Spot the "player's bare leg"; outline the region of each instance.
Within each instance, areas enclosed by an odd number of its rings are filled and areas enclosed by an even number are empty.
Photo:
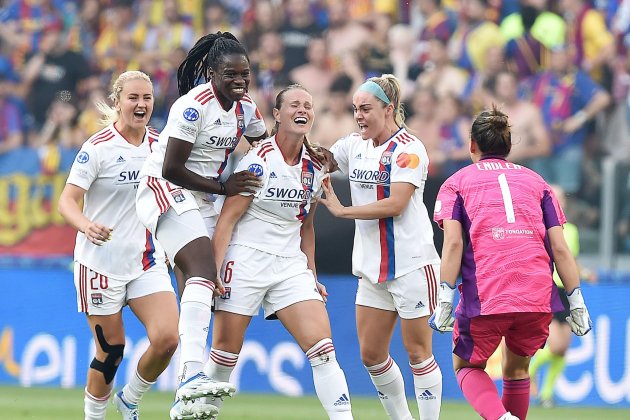
[[[323,302],[318,300],[308,300],[298,302],[280,310],[276,314],[287,330],[293,336],[300,347],[305,353],[312,367],[314,384],[319,399],[331,420],[341,420],[352,419],[350,397],[345,376],[336,359],[336,355],[331,336],[330,322]]]
[[[540,389],[540,402],[545,407],[549,407],[553,406],[553,388],[558,377],[564,369],[565,365],[565,356],[571,342],[572,336],[571,329],[568,323],[561,322],[554,319],[550,325],[549,336],[547,342],[547,347],[540,352],[549,351],[549,368]]]
[[[113,401],[118,411],[122,414],[124,419],[132,419],[137,415],[138,405],[143,395],[147,392],[167,366],[178,345],[178,334],[177,330],[178,310],[174,295],[170,292],[160,292],[141,297],[132,299],[128,303],[133,312],[144,325],[149,339],[150,345],[140,359],[136,368],[136,372],[122,390],[116,394]]]
[[[366,368],[378,393],[379,398],[389,418],[393,420],[410,420],[412,416],[409,410],[405,393],[403,377],[399,367],[389,354],[390,343],[398,318],[397,312],[384,310],[360,305],[356,305],[356,323],[362,361]]]
[[[125,336],[121,312],[110,315],[87,315],[88,324],[93,335],[95,344],[95,356],[88,369],[87,382],[85,390],[85,420],[100,420],[105,419],[108,400],[113,386],[113,381],[117,370],[122,360],[124,350]]]

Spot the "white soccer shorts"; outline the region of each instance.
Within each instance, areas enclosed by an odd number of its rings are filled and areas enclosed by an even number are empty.
[[[168,272],[164,265],[157,265],[142,273],[139,277],[129,280],[120,280],[98,273],[75,261],[74,268],[74,281],[77,294],[77,300],[78,312],[84,312],[90,315],[111,315],[117,313],[126,305],[128,300],[145,296],[159,292],[174,292]]]
[[[431,264],[389,281],[375,284],[363,278],[359,278],[355,304],[390,311],[396,311],[402,319],[413,319],[428,316],[432,314],[437,303],[439,282],[440,264]]]
[[[262,304],[265,318],[270,317],[280,310],[298,302],[309,300],[323,300],[316,287],[316,281],[311,270],[307,268],[307,260],[304,254],[293,257],[282,257],[241,245],[230,245],[221,269],[221,275],[226,291],[225,295],[215,298],[215,310],[250,316],[257,315]]]

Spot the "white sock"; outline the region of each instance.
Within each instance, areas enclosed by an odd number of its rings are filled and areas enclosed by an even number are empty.
[[[204,367],[204,373],[213,380],[223,382],[229,382],[231,373],[233,371],[240,355],[212,348],[211,349],[209,358]],[[223,404],[223,400],[219,399],[209,399],[208,402],[220,409]]]
[[[84,392],[84,408],[85,420],[104,420],[106,415],[108,401],[111,394],[111,390],[106,396],[102,397],[96,397],[92,395],[88,392],[86,388]]]
[[[214,283],[200,277],[191,277],[186,282],[186,286],[182,295],[179,324],[180,350],[180,361],[178,375],[180,383],[199,373],[203,368],[203,360],[211,317],[211,306],[213,297]]]
[[[398,366],[389,354],[388,358],[382,363],[372,366],[366,368],[378,393],[379,398],[388,416],[392,420],[409,420],[413,419],[412,415],[408,407],[404,386],[404,379]]]
[[[421,420],[429,420],[438,419],[440,414],[442,391],[442,373],[432,354],[431,357],[418,364],[410,365],[413,373],[415,392]]]
[[[155,382],[149,382],[142,378],[136,369],[135,373],[129,382],[124,386],[122,391],[125,402],[131,405],[138,405],[138,404],[142,397],[151,387]]]
[[[353,419],[351,410],[351,406],[348,388],[345,376],[337,361],[334,346],[330,338],[326,338],[321,340],[305,353],[312,367],[314,384],[317,395],[323,407],[331,420],[340,420]]]

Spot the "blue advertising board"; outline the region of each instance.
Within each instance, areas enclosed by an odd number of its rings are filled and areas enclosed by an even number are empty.
[[[72,274],[68,269],[0,269],[0,385],[79,387],[84,385],[88,364],[93,359],[94,345],[83,315],[77,313]],[[625,302],[630,293],[630,285],[606,285],[595,286],[583,285],[584,293],[594,324],[594,330],[583,338],[574,337],[567,359],[567,368],[556,385],[556,398],[559,403],[630,406],[630,308]],[[314,393],[310,366],[303,353],[278,321],[266,321],[260,316],[253,319],[247,334],[245,344],[232,378],[241,392],[271,392],[296,396]],[[330,295],[327,307],[331,321],[335,346],[340,365],[344,369],[352,395],[375,395],[374,388],[360,360],[355,324],[354,301],[356,282],[353,277],[323,276],[320,280],[326,284]],[[148,344],[141,325],[126,308],[124,317],[127,337],[125,357],[115,381],[116,386],[121,387],[133,373],[137,361]],[[444,375],[444,399],[462,399],[451,367],[451,335],[434,333],[434,353]],[[413,393],[413,381],[398,329],[392,341],[391,354],[403,371],[408,393]],[[157,388],[163,390],[175,389],[177,353],[175,359],[158,381]],[[492,359],[487,370],[500,381],[499,361]]]

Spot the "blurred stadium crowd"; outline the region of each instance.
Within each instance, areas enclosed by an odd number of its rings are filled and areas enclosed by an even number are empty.
[[[164,126],[169,107],[178,96],[176,78],[177,67],[198,37],[208,32],[231,31],[247,46],[254,74],[250,91],[270,125],[274,94],[290,82],[299,82],[313,94],[318,116],[310,139],[327,147],[356,128],[350,106],[352,91],[368,77],[392,72],[403,82],[409,127],[424,141],[431,159],[430,177],[442,180],[469,162],[467,137],[472,115],[495,101],[511,116],[515,146],[510,158],[531,167],[569,192],[568,217],[585,231],[597,229],[600,222],[601,162],[607,155],[630,161],[629,111],[630,93],[630,0],[469,0],[49,0],[7,0],[0,3],[0,175],[22,168],[32,160],[44,175],[67,170],[82,142],[99,129],[95,100],[104,99],[112,79],[125,70],[139,69],[152,76],[155,92],[155,108],[151,124],[159,130]],[[620,252],[630,252],[630,198],[621,199],[615,231]],[[619,196],[630,197],[628,170],[618,172]]]

